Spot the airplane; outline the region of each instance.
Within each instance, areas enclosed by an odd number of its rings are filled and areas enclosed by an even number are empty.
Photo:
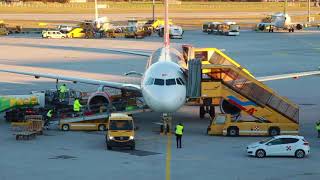
[[[129,75],[135,74],[141,76],[141,81],[140,85],[136,84],[113,82],[109,81],[85,78],[81,78],[69,76],[65,76],[56,74],[42,73],[23,71],[11,69],[4,69],[0,67],[0,72],[12,73],[32,76],[36,78],[45,78],[68,81],[76,83],[82,83],[101,86],[98,88],[105,87],[109,87],[123,90],[134,91],[141,94],[146,104],[151,110],[165,114],[173,113],[180,109],[187,102],[186,91],[187,80],[186,75],[187,67],[182,55],[177,49],[170,47],[168,12],[168,0],[165,0],[165,23],[164,42],[163,47],[158,49],[150,55],[150,53],[116,49],[108,49],[111,51],[144,57],[149,57],[145,72],[141,74],[134,72],[128,72]],[[320,74],[320,71],[308,71],[306,72],[301,72],[268,76],[260,77],[256,77],[256,79],[262,82],[290,78],[295,78],[305,76],[316,75]]]
[[[286,13],[279,12],[274,14],[273,14],[269,20],[271,22],[262,22],[257,25],[257,28],[262,31],[267,30],[267,28],[269,32],[274,32],[274,29],[280,29],[287,30],[290,32],[294,32],[296,28],[296,30],[301,30],[303,27],[303,25],[299,23],[295,23],[291,22],[291,17]]]

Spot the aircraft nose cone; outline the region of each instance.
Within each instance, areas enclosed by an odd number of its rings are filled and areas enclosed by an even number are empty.
[[[162,112],[166,113],[173,112],[177,111],[185,102],[185,90],[181,88],[182,89],[176,90],[178,89],[174,89],[175,91],[170,90],[166,89],[162,89],[161,91],[158,90],[154,91],[150,90],[145,97],[147,105],[153,110],[157,112]]]

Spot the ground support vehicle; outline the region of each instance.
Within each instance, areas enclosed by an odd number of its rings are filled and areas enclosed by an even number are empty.
[[[303,158],[308,155],[310,154],[310,147],[308,142],[302,136],[282,135],[281,136],[277,136],[263,140],[259,142],[253,143],[247,146],[246,150],[248,154],[248,155],[253,156],[260,158],[262,158],[268,156],[294,156],[297,158]]]
[[[84,38],[86,37],[86,33],[84,29],[82,28],[76,28],[72,29],[68,34],[67,32],[67,37],[70,38]]]
[[[110,38],[114,38],[125,37],[125,28],[123,27],[120,28],[110,29],[105,32],[105,37]]]
[[[207,29],[208,34],[214,34],[223,35],[232,36],[236,36],[240,35],[240,26],[234,22],[223,22],[225,23],[221,23],[211,24],[208,30]]]
[[[183,34],[184,32],[182,28],[182,27],[175,25],[170,25],[169,28],[169,35],[170,39],[181,39],[183,38]],[[159,37],[163,37],[164,35],[164,26],[163,26],[159,28],[158,33]]]
[[[29,115],[31,116],[26,116],[26,120],[23,122],[12,122],[11,124],[13,133],[15,136],[17,141],[18,140],[22,139],[24,140],[28,140],[31,138],[35,138],[37,134],[38,135],[42,135],[43,133],[43,129],[44,123],[41,115]]]
[[[108,121],[109,113],[102,113],[100,114],[96,114],[89,116],[82,116],[71,118],[61,119],[59,123],[59,126],[60,130],[67,131],[72,130],[91,131],[104,131],[107,129],[108,125]]]
[[[125,30],[125,36],[123,37],[128,38],[132,38],[141,39],[145,37],[145,33],[143,27],[142,27],[130,26],[132,27],[127,27]]]
[[[87,99],[87,93],[73,90],[69,88],[69,91],[65,93],[65,97],[62,99],[59,98],[59,93],[55,90],[34,91],[27,95],[16,95],[0,96],[0,113],[5,111],[5,119],[9,122],[13,122],[24,121],[26,115],[45,115],[49,109],[60,109],[62,114],[64,110],[72,110],[73,101],[77,96],[85,100]]]
[[[55,39],[62,39],[67,37],[67,34],[61,33],[60,31],[54,30],[49,30],[47,31],[42,31],[42,38],[45,38],[52,39],[50,38]]]
[[[205,48],[199,49],[193,48],[189,48],[190,52],[184,52],[195,59],[188,61],[188,78],[187,95],[190,100],[197,99],[200,106],[199,110],[200,118],[203,118],[205,113],[204,109],[208,109],[213,119],[209,126],[207,131],[209,135],[227,135],[231,136],[246,135],[270,135],[272,136],[282,134],[298,134],[299,126],[299,107],[288,99],[279,95],[270,88],[256,79],[251,73],[218,49],[212,48]],[[222,114],[229,114],[231,117],[225,116],[217,116],[215,119],[215,108],[217,99],[219,99],[219,107]]]
[[[215,31],[217,30],[217,26],[223,24],[219,22],[207,22],[203,24],[202,27],[202,31],[206,33],[216,33]]]
[[[106,135],[106,139],[107,149],[110,150],[114,147],[130,147],[131,151],[135,149],[135,129],[133,120],[132,116],[127,115],[122,113],[112,113],[109,118],[109,123]]]
[[[9,31],[8,30],[4,23],[0,23],[0,36],[3,35],[9,35]]]

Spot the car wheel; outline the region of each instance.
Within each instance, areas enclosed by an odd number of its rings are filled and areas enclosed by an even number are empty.
[[[98,127],[98,130],[101,131],[105,131],[106,130],[106,126],[102,124],[101,123]]]
[[[256,154],[256,157],[260,158],[264,158],[266,156],[266,152],[262,149],[258,149],[260,150],[257,150],[255,156]]]
[[[107,148],[108,150],[112,150],[112,147],[108,145],[107,144]]]
[[[62,130],[65,131],[69,131],[70,129],[69,125],[67,124],[63,124],[62,126]]]
[[[276,136],[280,134],[280,129],[276,127],[271,127],[269,130],[269,135],[272,136]]]
[[[300,149],[295,152],[295,157],[298,158],[304,158],[305,154],[306,153],[302,150]]]
[[[238,136],[239,134],[238,128],[236,127],[229,127],[227,131],[227,135],[230,136]]]

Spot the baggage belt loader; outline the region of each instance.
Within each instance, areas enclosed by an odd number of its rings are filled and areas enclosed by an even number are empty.
[[[288,99],[279,95],[260,81],[256,80],[254,76],[249,71],[242,67],[223,53],[217,49],[208,49],[215,52],[206,53],[211,56],[201,59],[189,60],[188,65],[189,68],[187,94],[190,99],[197,99],[200,104],[200,116],[202,119],[206,112],[213,118],[207,130],[208,135],[227,135],[231,136],[246,135],[268,135],[272,136],[282,134],[298,134],[299,128],[299,109],[297,105],[293,103]],[[215,115],[215,109],[217,99],[220,100],[219,106],[222,113]],[[209,110],[204,112],[204,107]]]

